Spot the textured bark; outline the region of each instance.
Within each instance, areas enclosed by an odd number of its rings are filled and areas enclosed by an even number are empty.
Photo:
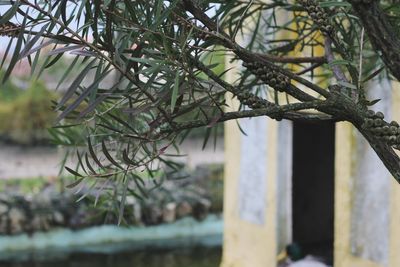
[[[329,114],[334,114],[337,116],[342,117],[353,124],[366,139],[370,145],[374,150],[385,166],[393,176],[398,183],[400,183],[400,159],[391,146],[390,146],[385,142],[377,138],[372,132],[368,130],[363,128],[362,125],[366,116],[363,111],[348,98],[340,94],[334,94],[333,99],[335,108],[323,108],[319,110]]]
[[[353,8],[360,18],[367,34],[375,50],[382,55],[381,57],[395,78],[400,81],[400,39],[395,33],[392,26],[389,22],[387,17],[379,6],[379,1],[359,1],[352,0],[351,3]]]
[[[204,24],[209,30],[219,33],[218,37],[224,46],[231,49],[238,57],[245,62],[259,62],[269,67],[277,69],[286,76],[308,87],[327,99],[322,103],[314,108],[339,120],[351,122],[361,133],[366,139],[395,179],[400,183],[400,158],[394,151],[392,147],[382,140],[377,138],[371,131],[362,127],[364,122],[367,117],[366,112],[361,105],[357,105],[354,100],[339,92],[335,91],[329,92],[310,82],[282,68],[280,68],[266,58],[245,49],[240,46],[228,37],[219,29],[217,24],[213,21],[190,0],[183,0],[184,6],[193,16]],[[400,41],[394,36],[394,32],[385,15],[379,7],[378,2],[367,3],[358,1],[352,1],[352,5],[360,17],[375,49],[381,53],[384,61],[395,77],[400,80],[400,55],[396,54],[400,51]],[[316,101],[316,99],[291,84],[285,91],[302,102]]]

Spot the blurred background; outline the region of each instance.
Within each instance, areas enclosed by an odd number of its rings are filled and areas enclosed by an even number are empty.
[[[142,266],[194,267],[207,266],[218,266],[221,260],[223,188],[223,130],[217,135],[215,140],[203,148],[204,134],[202,130],[193,131],[181,146],[179,162],[184,165],[184,178],[164,182],[159,189],[152,191],[145,200],[134,196],[127,196],[121,225],[117,227],[118,221],[118,210],[120,200],[97,203],[102,201],[100,190],[97,194],[90,191],[88,187],[67,188],[74,180],[70,173],[62,171],[64,166],[76,166],[78,159],[70,154],[68,142],[62,147],[55,144],[50,128],[56,115],[52,108],[52,102],[63,92],[64,88],[55,89],[65,67],[70,63],[68,58],[57,62],[55,66],[38,80],[30,77],[30,68],[28,62],[22,61],[12,73],[12,79],[0,86],[0,266]],[[85,138],[77,133],[76,139]]]

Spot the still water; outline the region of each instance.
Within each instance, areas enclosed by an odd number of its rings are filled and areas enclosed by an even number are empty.
[[[13,259],[0,259],[0,267],[218,267],[221,260],[221,247],[186,247],[184,248],[170,248],[166,249],[158,248],[148,248],[141,250],[136,249],[132,251],[126,250],[115,253],[95,252],[69,252],[64,254],[59,252],[53,255],[51,252],[38,254],[34,253],[28,254],[21,254],[21,257],[13,257]]]

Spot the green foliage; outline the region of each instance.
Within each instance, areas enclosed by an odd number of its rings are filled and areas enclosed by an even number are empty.
[[[47,179],[43,177],[34,177],[36,178],[8,179],[1,179],[0,182],[0,190],[4,192],[5,191],[10,191],[22,193],[27,194],[37,193],[41,191],[47,183],[49,183],[48,179]]]
[[[6,82],[0,85],[0,103],[10,102],[14,100],[21,94],[21,90],[16,86],[9,80],[6,81]],[[0,71],[0,78],[1,80],[4,75],[4,72],[2,71]]]
[[[57,127],[50,131],[56,143],[78,147],[79,168],[67,168],[77,179],[73,186],[84,181],[94,188],[110,180],[118,184],[109,197],[124,200],[130,193],[142,198],[147,195],[143,180],[138,172],[146,173],[145,177],[151,177],[155,189],[161,182],[157,174],[166,168],[178,172],[181,166],[171,161],[171,156],[179,154],[178,144],[192,129],[203,128],[205,144],[212,138],[217,139],[219,123],[246,117],[267,116],[277,120],[281,119],[315,121],[350,121],[367,138],[391,172],[400,181],[399,158],[391,149],[400,149],[400,133],[396,133],[388,140],[363,127],[370,101],[364,91],[366,83],[378,75],[394,74],[400,61],[397,51],[390,51],[376,46],[380,38],[389,42],[379,42],[383,46],[400,47],[397,30],[383,34],[379,29],[369,34],[376,25],[364,25],[374,17],[364,18],[372,10],[381,16],[374,23],[386,31],[400,23],[399,3],[395,1],[348,1],[284,0],[274,1],[246,0],[240,1],[196,0],[80,1],[26,1],[13,3],[2,19],[7,21],[0,30],[5,35],[15,37],[9,42],[14,49],[6,69],[5,78],[9,77],[19,60],[27,58],[32,67],[32,72],[38,75],[55,66],[67,54],[75,56],[60,78],[60,83],[66,83],[66,91],[56,105],[58,113]],[[239,101],[241,105],[228,108],[227,93]],[[9,108],[21,121],[28,118]],[[228,54],[230,61],[230,70],[224,66]],[[26,129],[37,129],[30,121]]]
[[[11,93],[5,93],[9,89],[4,87],[4,93],[5,97],[0,99],[0,121],[2,122],[0,125],[0,133],[2,137],[20,144],[33,144],[44,141],[48,139],[47,128],[51,127],[56,115],[52,110],[51,105],[51,100],[55,99],[56,95],[48,91],[42,82],[34,81],[30,85],[26,90],[11,88]]]

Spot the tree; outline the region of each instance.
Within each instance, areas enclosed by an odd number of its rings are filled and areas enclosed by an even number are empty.
[[[62,0],[46,1],[18,0],[9,2],[10,7],[0,19],[2,35],[11,36],[9,48],[14,41],[15,48],[6,71],[6,79],[18,61],[26,57],[32,66],[32,73],[40,73],[65,55],[71,54],[75,56],[60,82],[64,82],[77,67],[81,69],[55,107],[60,113],[53,133],[60,142],[71,144],[75,141],[70,138],[77,124],[87,137],[87,151],[78,152],[81,171],[67,169],[79,178],[76,183],[88,177],[102,178],[119,176],[125,185],[132,178],[139,190],[143,182],[138,170],[154,174],[156,167],[165,164],[174,169],[178,165],[165,159],[164,154],[183,139],[191,129],[202,127],[206,129],[206,140],[221,122],[247,117],[266,116],[277,120],[330,121],[348,121],[354,125],[366,139],[396,180],[400,182],[400,159],[393,149],[400,149],[400,129],[398,123],[385,121],[384,114],[368,109],[378,101],[366,98],[365,83],[377,76],[400,81],[400,5],[399,1],[351,0],[347,1],[283,0],[275,1],[253,0],[140,0],[74,1]],[[213,57],[232,55],[231,60],[237,64],[236,68],[218,71]],[[240,101],[240,110],[226,111],[226,99],[231,96]],[[224,77],[229,72],[240,73],[238,81],[229,83]],[[91,72],[94,78],[90,84],[83,86],[82,81]],[[47,58],[40,68],[37,63],[41,52]],[[237,41],[243,34],[249,38],[245,45]],[[7,48],[6,57],[11,49]]]

